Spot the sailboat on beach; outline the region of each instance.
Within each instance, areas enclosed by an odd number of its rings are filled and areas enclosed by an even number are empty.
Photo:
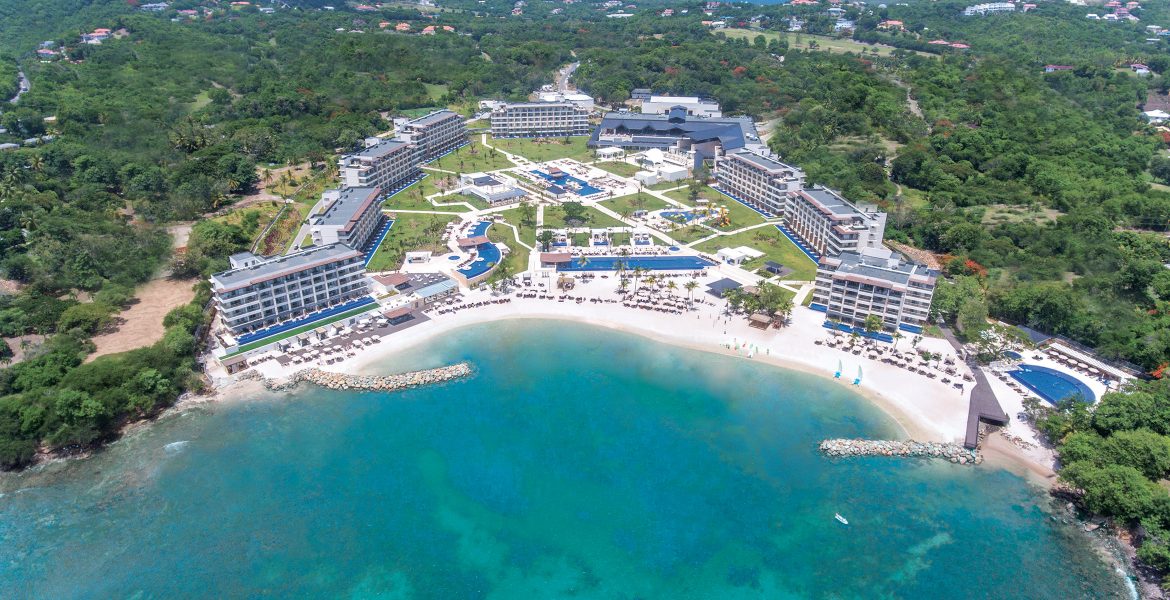
[[[834,375],[834,378],[840,378],[843,368],[843,364],[841,360],[839,360],[837,369]]]
[[[853,385],[859,385],[862,379],[862,368],[859,364],[858,369],[857,378],[853,381]]]

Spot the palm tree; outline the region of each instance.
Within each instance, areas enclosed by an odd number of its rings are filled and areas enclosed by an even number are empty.
[[[894,339],[893,348],[896,349],[898,341],[904,337],[901,333],[896,330],[895,331],[892,335],[893,339]]]
[[[633,269],[634,287],[634,291],[636,294],[639,282],[639,281],[646,271],[645,267],[638,266]]]
[[[674,294],[674,292],[678,287],[675,281],[672,280],[668,281],[666,286],[669,293],[672,297]]]
[[[694,290],[700,285],[693,279],[686,282],[683,287],[688,291],[689,295],[689,301],[693,306],[693,298]]]

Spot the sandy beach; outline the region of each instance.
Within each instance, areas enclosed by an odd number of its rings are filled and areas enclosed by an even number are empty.
[[[871,400],[899,423],[908,437],[929,441],[962,442],[965,429],[970,383],[963,392],[939,381],[894,366],[815,343],[830,338],[830,332],[822,326],[823,314],[797,306],[788,327],[764,330],[751,327],[743,317],[723,315],[726,302],[703,292],[704,287],[695,290],[696,309],[677,314],[623,307],[620,303],[587,301],[617,299],[615,278],[597,278],[577,285],[570,295],[587,299],[583,302],[517,298],[512,294],[508,303],[486,305],[445,314],[432,310],[427,313],[431,320],[394,334],[358,351],[357,355],[329,365],[291,365],[284,367],[271,360],[260,362],[253,368],[269,379],[282,380],[301,367],[316,366],[336,372],[377,374],[395,371],[388,358],[460,328],[481,323],[512,319],[563,319],[642,335],[655,340],[699,350],[742,357],[821,376],[849,387]],[[917,347],[954,357],[954,350],[942,339],[925,338]],[[475,303],[498,298],[487,291],[473,291],[464,293],[464,302]],[[860,365],[863,375],[860,387],[851,385]],[[912,342],[903,338],[897,347],[909,351]],[[725,276],[716,270],[701,283]],[[842,378],[832,379],[839,362],[842,366]],[[685,299],[688,295],[680,290],[678,296]],[[966,368],[959,362],[960,371]]]

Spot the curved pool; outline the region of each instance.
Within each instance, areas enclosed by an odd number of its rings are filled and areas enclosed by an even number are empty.
[[[1007,372],[1010,376],[1047,401],[1054,404],[1068,397],[1080,396],[1083,401],[1093,403],[1096,398],[1092,390],[1086,385],[1071,375],[1049,368],[1037,365],[1021,364],[1017,369]]]

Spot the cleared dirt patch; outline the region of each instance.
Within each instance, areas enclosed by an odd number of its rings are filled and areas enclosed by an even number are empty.
[[[150,281],[137,289],[135,295],[137,302],[114,317],[117,323],[115,330],[95,336],[93,340],[97,350],[86,358],[87,363],[101,356],[121,352],[150,345],[162,339],[164,332],[163,319],[170,310],[187,303],[194,297],[194,279],[181,280],[165,278]]]

